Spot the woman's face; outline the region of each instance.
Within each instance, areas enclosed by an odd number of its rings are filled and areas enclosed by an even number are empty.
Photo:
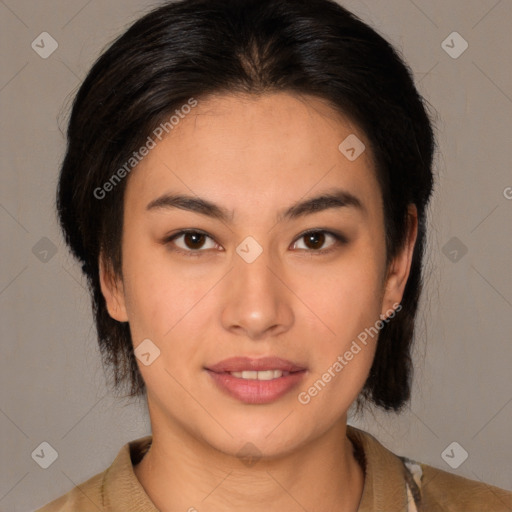
[[[116,289],[108,285],[102,270],[102,286],[111,316],[120,321],[129,321],[138,364],[145,382],[154,434],[166,429],[192,436],[226,453],[235,454],[248,442],[267,455],[284,453],[314,440],[346,420],[346,413],[365,383],[374,355],[377,337],[367,332],[400,301],[408,274],[412,244],[386,273],[383,205],[365,135],[319,100],[307,97],[307,103],[285,92],[256,97],[225,95],[202,101],[150,151],[128,178],[124,208],[122,280]],[[279,358],[258,363],[263,358]]]

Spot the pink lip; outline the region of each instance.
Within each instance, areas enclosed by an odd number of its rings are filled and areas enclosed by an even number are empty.
[[[254,359],[243,357],[236,357],[227,359],[205,369],[212,378],[220,390],[232,397],[246,404],[266,404],[277,400],[286,394],[293,388],[297,386],[306,373],[306,369],[289,361],[274,357],[269,357],[258,359]],[[275,369],[290,373],[281,377],[267,381],[262,381],[254,379],[244,379],[232,376],[229,372],[251,371],[261,371]]]

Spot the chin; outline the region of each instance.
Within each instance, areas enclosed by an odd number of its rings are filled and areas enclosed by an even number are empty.
[[[260,416],[260,418],[246,416],[243,420],[239,418],[230,420],[225,416],[216,419],[225,427],[229,434],[222,428],[212,429],[210,424],[203,426],[202,432],[196,432],[196,436],[213,448],[227,455],[241,457],[258,457],[277,458],[288,454],[304,445],[319,433],[317,424],[311,425],[303,421],[298,421],[298,415],[293,411],[287,419],[286,417],[292,409],[285,413],[286,409],[282,408],[277,415]]]

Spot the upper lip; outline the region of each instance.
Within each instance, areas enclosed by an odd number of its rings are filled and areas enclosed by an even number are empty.
[[[229,372],[254,371],[277,370],[292,372],[305,370],[306,368],[298,365],[287,360],[277,357],[265,357],[257,359],[246,357],[233,357],[221,361],[213,365],[212,365],[205,368],[216,373]]]

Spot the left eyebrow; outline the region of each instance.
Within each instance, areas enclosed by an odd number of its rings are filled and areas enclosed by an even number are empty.
[[[316,197],[297,203],[278,215],[277,219],[280,222],[284,220],[292,220],[303,216],[312,214],[329,209],[350,207],[360,212],[365,215],[367,211],[362,201],[355,195],[343,189],[335,189]]]
[[[291,220],[308,215],[329,209],[350,207],[366,215],[367,210],[360,199],[348,191],[341,189],[335,189],[317,196],[295,204],[277,215],[277,221]],[[179,194],[165,194],[150,202],[146,207],[146,211],[175,208],[190,211],[226,222],[231,222],[234,216],[234,212],[226,209],[212,202],[202,198]]]

